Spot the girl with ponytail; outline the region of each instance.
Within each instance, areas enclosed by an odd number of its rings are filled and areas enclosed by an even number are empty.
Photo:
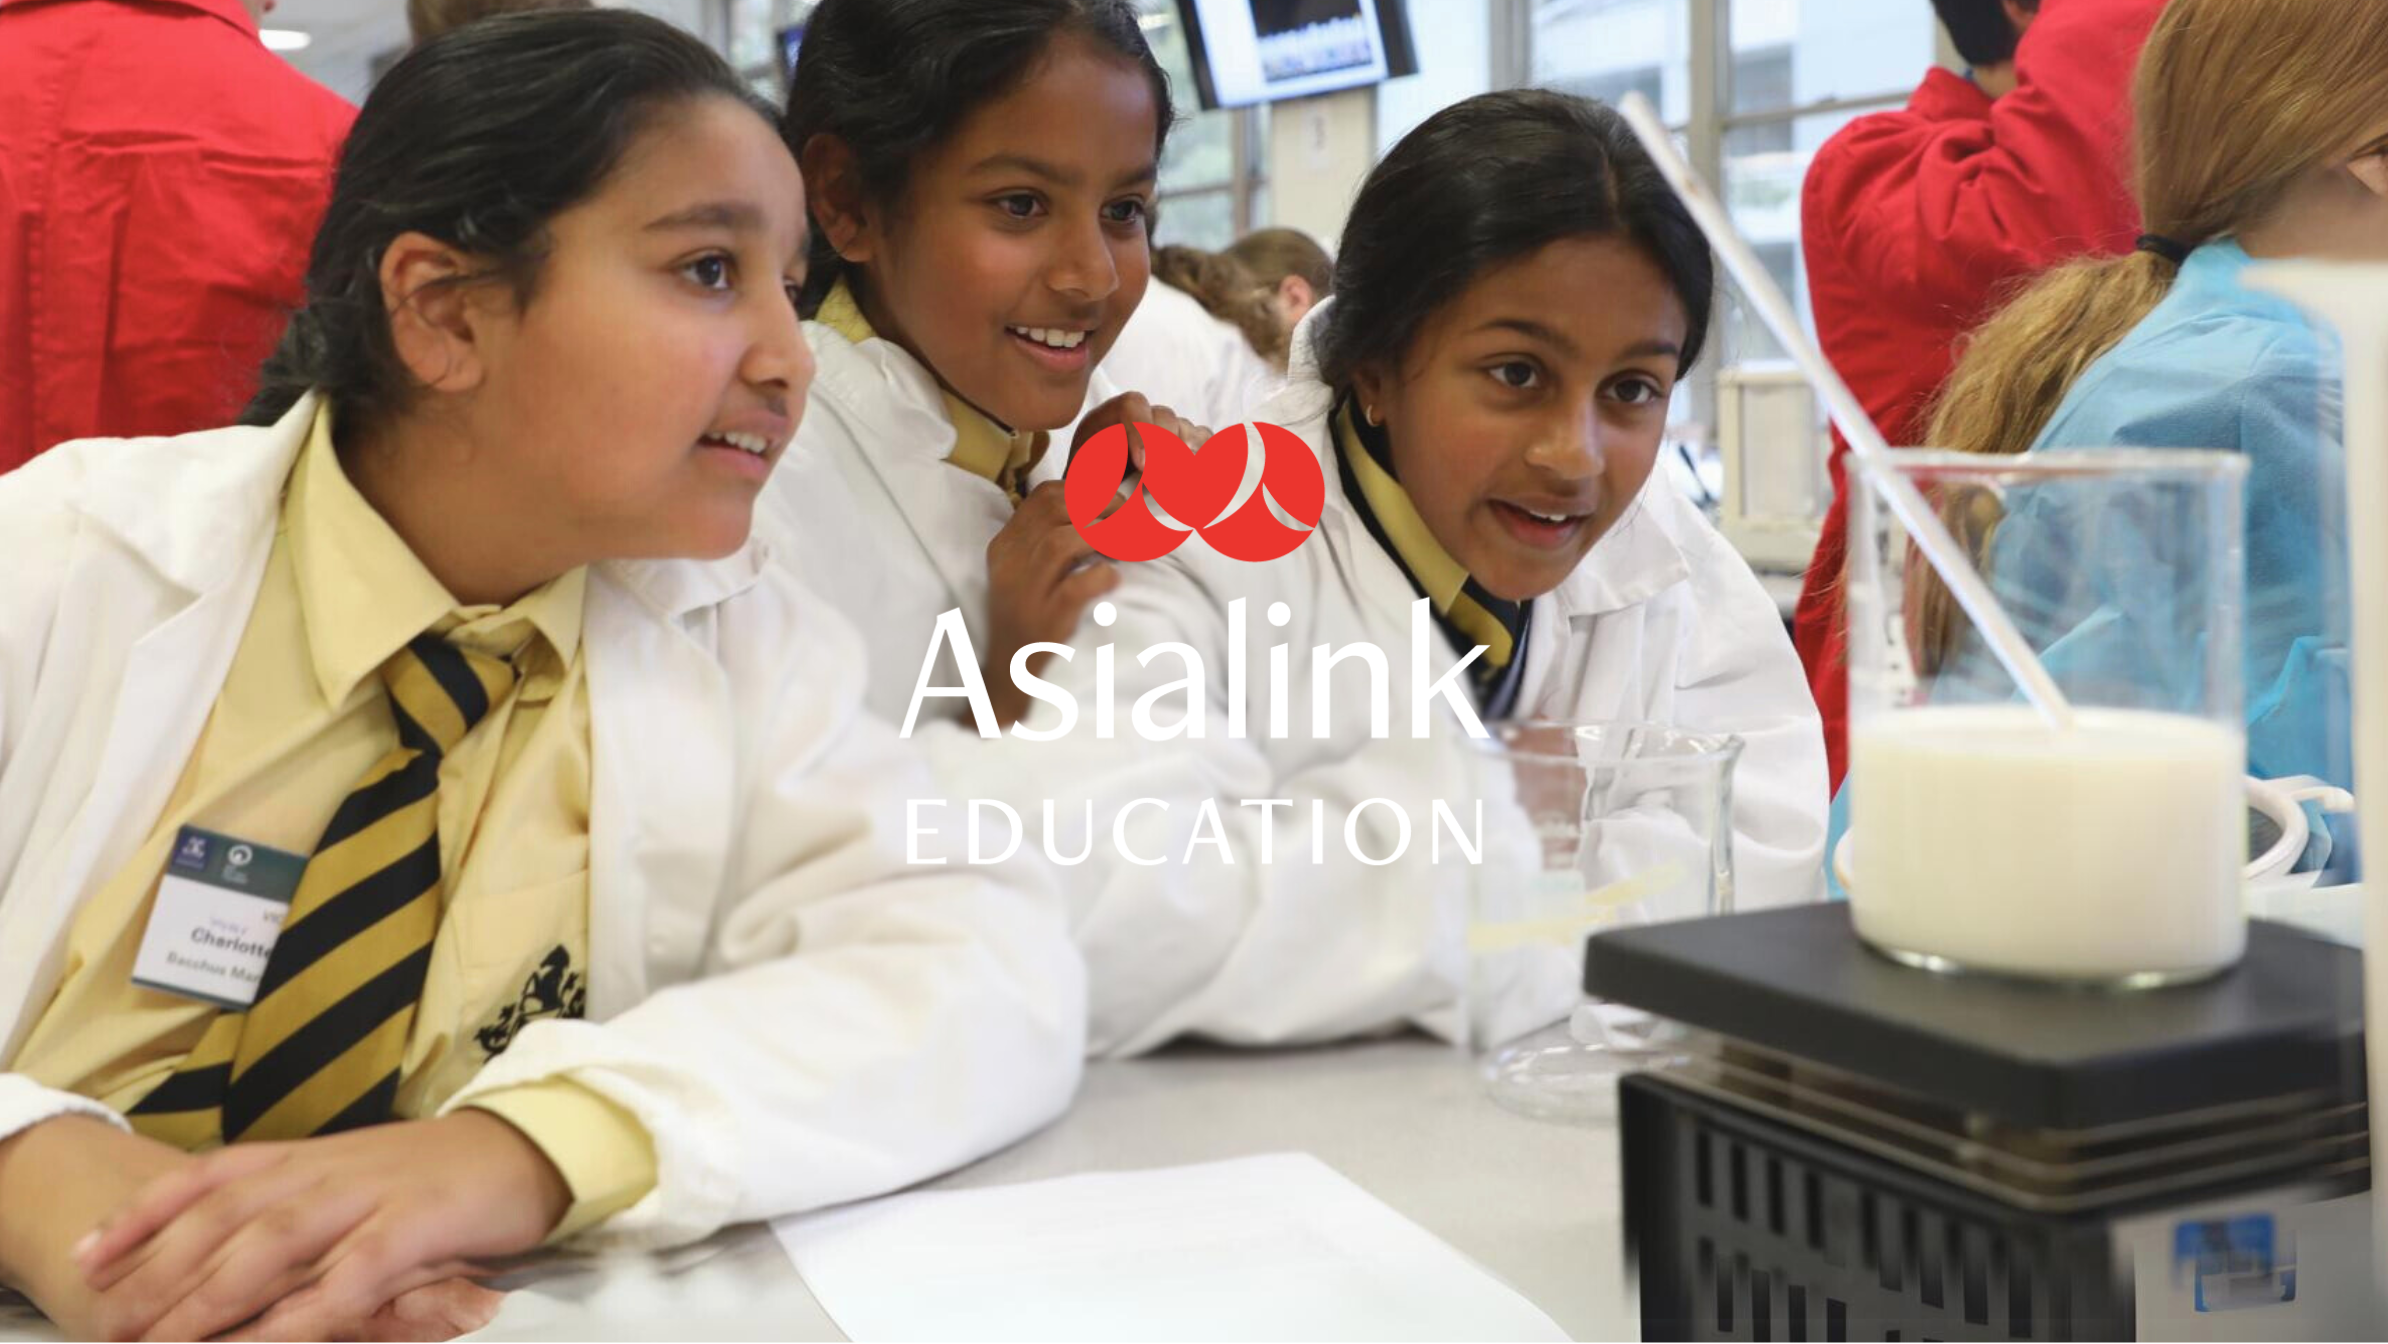
[[[2128,257],[2075,262],[2037,280],[1973,336],[1933,415],[1929,443],[1986,454],[2121,447],[2224,449],[2246,453],[2246,651],[2250,770],[2261,777],[2311,774],[2348,785],[2348,629],[2340,369],[2334,344],[2287,302],[2244,287],[2241,275],[2255,260],[2388,254],[2388,6],[2328,0],[2175,0],[2154,30],[2137,74],[2138,197],[2148,233]],[[1997,527],[1987,553],[2002,594],[2041,642],[2064,637],[2067,657],[2097,659],[2139,677],[2196,666],[2196,649],[2149,647],[2111,626],[2102,634],[2030,581],[2064,568],[2025,499]],[[1948,643],[1946,594],[1927,594],[1926,654]]]

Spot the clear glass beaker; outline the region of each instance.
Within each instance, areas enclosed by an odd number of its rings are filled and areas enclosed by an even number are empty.
[[[2241,875],[2248,858],[2241,621],[2244,458],[2232,453],[2117,449],[2002,456],[1900,451],[1893,459],[1966,550],[2075,712],[2070,728],[2055,730],[2031,707],[1873,486],[1861,482],[1853,502],[1848,602],[1851,718],[1848,832],[1835,841],[1834,868],[1847,884],[1856,930],[1873,946],[1907,963],[2132,988],[2206,976],[2236,963],[2246,940]]]
[[[1485,858],[1476,870],[1469,909],[1463,1043],[1483,1069],[1493,1096],[1510,1109],[1545,1119],[1594,1120],[1614,1115],[1616,1076],[1665,1056],[1669,1048],[1661,1024],[1647,1014],[1590,1000],[1582,992],[1585,943],[1593,933],[1615,926],[1701,917],[1726,912],[1732,904],[1731,782],[1742,741],[1648,723],[1497,723],[1482,746],[1490,801]]]

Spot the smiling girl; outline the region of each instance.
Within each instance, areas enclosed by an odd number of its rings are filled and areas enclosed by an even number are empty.
[[[1010,702],[1009,651],[1031,641],[1069,638],[1087,604],[1117,580],[1070,527],[1056,480],[1066,452],[1047,453],[1050,435],[1076,421],[1078,440],[1124,419],[1163,424],[1199,444],[1205,432],[1131,394],[1118,396],[1094,372],[1144,295],[1150,275],[1149,222],[1159,155],[1173,115],[1167,87],[1129,0],[826,0],[809,19],[782,131],[804,168],[816,226],[805,333],[820,363],[815,411],[765,505],[786,533],[796,574],[855,619],[869,643],[872,709],[901,723],[939,613],[958,607],[999,700]],[[959,684],[949,663],[936,680]]]
[[[1618,117],[1598,104],[1543,91],[1486,94],[1443,110],[1402,140],[1366,179],[1339,249],[1333,294],[1296,332],[1291,387],[1259,415],[1296,431],[1326,465],[1327,500],[1316,533],[1282,561],[1247,565],[1190,541],[1164,560],[1127,571],[1112,627],[1090,631],[1053,679],[1081,702],[1102,695],[1097,667],[1115,668],[1114,722],[1150,721],[1144,698],[1170,700],[1185,659],[1140,654],[1174,641],[1208,671],[1209,724],[1222,722],[1231,661],[1245,658],[1247,687],[1275,681],[1260,657],[1288,657],[1291,713],[1249,706],[1246,738],[1188,735],[1160,746],[1063,729],[1042,703],[1018,727],[1059,740],[931,738],[951,795],[1007,798],[1025,818],[1052,809],[1068,830],[1053,847],[1094,857],[1065,872],[1093,980],[1092,1049],[1128,1053],[1189,1033],[1250,1045],[1316,1040],[1414,1022],[1450,1029],[1458,969],[1440,954],[1465,910],[1469,865],[1429,860],[1425,835],[1387,867],[1314,863],[1313,853],[1394,852],[1396,815],[1426,826],[1437,805],[1466,798],[1473,769],[1464,720],[1646,720],[1745,740],[1732,798],[1737,905],[1760,906],[1808,900],[1819,888],[1826,799],[1820,723],[1778,613],[1746,566],[1690,504],[1654,472],[1672,394],[1707,344],[1713,265],[1697,229]],[[1412,737],[1411,706],[1423,698],[1436,710],[1428,736]],[[1272,817],[1247,800],[1288,800]]]
[[[246,425],[172,439],[78,442],[0,484],[0,1281],[25,1291],[76,1337],[342,1336],[470,1261],[577,1235],[648,1246],[911,1183],[1021,1136],[1067,1102],[1080,1058],[1082,974],[1053,910],[997,875],[908,876],[894,828],[914,767],[862,708],[859,640],[748,537],[755,502],[802,416],[813,367],[794,312],[807,241],[802,180],[770,121],[717,56],[668,25],[621,10],[492,19],[424,45],[384,77],[354,127],[295,316]]]

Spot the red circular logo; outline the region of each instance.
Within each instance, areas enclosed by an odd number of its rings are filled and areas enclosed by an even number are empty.
[[[1253,422],[1264,455],[1259,485],[1238,505],[1235,499],[1248,472],[1250,453],[1245,424],[1219,431],[1197,452],[1167,430],[1140,422],[1135,426],[1145,451],[1144,470],[1128,498],[1105,518],[1130,468],[1127,426],[1118,424],[1098,432],[1077,450],[1065,474],[1065,505],[1073,525],[1094,550],[1117,561],[1148,561],[1171,553],[1193,532],[1227,558],[1251,562],[1272,560],[1293,552],[1316,528],[1324,507],[1324,480],[1316,454],[1299,436],[1277,425]],[[1151,511],[1154,502],[1189,530],[1169,526]],[[1271,511],[1270,502],[1301,527],[1288,527]]]

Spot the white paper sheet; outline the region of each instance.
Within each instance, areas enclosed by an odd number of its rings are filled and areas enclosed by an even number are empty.
[[[1513,1290],[1312,1155],[1281,1154],[1187,1167],[1084,1175],[1006,1187],[914,1193],[779,1222],[773,1229],[825,1311],[858,1344],[956,1338],[999,1340],[1420,1340],[1465,1339],[1565,1340],[1555,1323]]]

